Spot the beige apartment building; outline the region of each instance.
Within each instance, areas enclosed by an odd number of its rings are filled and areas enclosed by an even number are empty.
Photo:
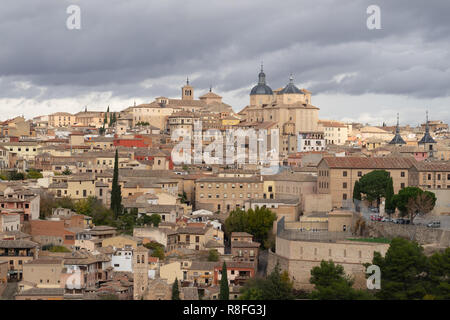
[[[346,124],[342,122],[330,120],[319,120],[318,122],[319,130],[324,132],[324,138],[327,145],[333,144],[338,145],[344,145],[352,131],[351,126]]]
[[[37,142],[2,142],[4,143],[0,143],[0,147],[2,147],[9,151],[9,154],[15,153],[17,156],[17,158],[19,158],[27,160],[33,160],[34,162],[35,157],[39,154],[41,147]]]
[[[426,162],[422,161],[415,164],[409,169],[409,185],[413,186],[417,186],[423,189],[450,189],[450,164],[445,162]]]
[[[75,124],[76,122],[76,116],[66,112],[55,112],[57,113],[50,114],[48,124],[52,127],[69,127]]]
[[[25,120],[25,118],[21,116],[20,116],[1,122],[0,123],[0,136],[14,136],[16,137],[29,136],[33,135],[30,129],[30,122]]]
[[[244,209],[245,202],[250,199],[264,199],[264,182],[261,177],[206,177],[195,180],[195,207],[197,210],[204,209],[214,212],[226,213],[239,208]]]
[[[98,128],[102,127],[103,125],[104,120],[105,116],[105,112],[97,111],[90,111],[84,110],[86,111],[79,112],[74,115],[75,117],[75,121],[76,125],[84,126],[89,127],[87,126]],[[109,116],[108,118],[108,123],[109,121]],[[105,126],[107,125],[106,123]]]
[[[39,288],[65,288],[65,283],[61,281],[61,277],[64,266],[63,259],[61,258],[41,258],[28,262],[23,265],[23,280],[35,284]]]
[[[167,251],[175,250],[182,248],[194,250],[208,250],[208,242],[211,240],[220,239],[224,239],[223,235],[223,231],[214,228],[210,225],[199,223],[197,224],[190,224],[187,226],[178,228],[176,231],[167,235],[168,243],[167,247]]]
[[[411,157],[385,157],[381,158],[345,157],[324,157],[318,165],[317,190],[318,194],[331,194],[332,206],[339,208],[352,202],[354,183],[360,179],[364,175],[375,170],[384,170],[390,173],[393,180],[394,193],[398,193],[400,189],[409,186],[409,170],[417,161]]]
[[[80,175],[65,176],[61,176],[53,177],[53,182],[49,186],[49,191],[53,193],[57,198],[64,197],[69,197],[75,200],[84,199],[90,196],[95,196],[101,192],[96,192],[96,181],[94,176],[90,174],[78,174]]]
[[[286,170],[279,174],[274,175],[270,175],[264,176],[264,198],[271,199],[285,197],[297,197],[301,199],[303,195],[316,193],[317,177],[310,174],[298,172],[292,172]]]

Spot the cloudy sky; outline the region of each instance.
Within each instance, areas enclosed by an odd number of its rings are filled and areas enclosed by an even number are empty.
[[[58,111],[78,112],[84,109],[103,110],[109,105],[117,112],[134,103],[150,102],[157,96],[179,97],[187,75],[191,79],[197,97],[208,90],[210,86],[238,111],[248,104],[250,88],[256,83],[261,61],[263,61],[268,83],[274,90],[287,84],[290,72],[294,75],[296,84],[313,92],[312,103],[320,108],[320,118],[362,122],[380,125],[383,121],[393,125],[397,111],[402,123],[416,125],[424,120],[426,108],[430,113],[430,118],[450,121],[450,1],[446,0],[270,0],[54,0],[3,0],[0,15],[0,121],[21,114],[28,118]],[[381,30],[368,30],[366,23],[368,6],[374,4],[381,8]],[[81,30],[69,30],[66,26],[69,5],[78,5],[81,10]]]

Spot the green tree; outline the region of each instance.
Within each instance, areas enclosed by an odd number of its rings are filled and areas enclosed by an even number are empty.
[[[362,200],[361,195],[361,189],[360,182],[358,181],[356,181],[354,185],[353,194],[353,200],[357,200],[361,201]]]
[[[187,203],[187,195],[185,191],[182,191],[184,192],[180,195],[178,196],[182,199],[180,199],[181,203]]]
[[[386,189],[385,200],[385,212],[389,215],[390,215],[395,212],[394,194],[393,183],[393,179],[390,177],[387,183]]]
[[[67,253],[72,251],[67,248],[63,246],[51,246],[48,250],[48,251],[52,252]]]
[[[429,295],[435,299],[446,300],[450,300],[450,248],[446,248],[444,252],[435,252],[432,256],[428,258],[427,265],[427,271],[429,283],[428,288]]]
[[[425,214],[429,212],[434,208],[436,201],[436,197],[434,193],[429,191],[424,191],[417,187],[407,187],[402,189],[394,196],[393,201],[395,205],[399,210],[401,216],[409,216],[411,223],[417,215]]]
[[[25,180],[25,177],[24,173],[20,172],[18,172],[15,170],[8,172],[8,180]]]
[[[73,173],[71,171],[67,166],[63,172],[62,170],[62,174],[65,175],[70,175]]]
[[[30,169],[27,174],[27,179],[38,179],[43,178],[43,177],[42,173],[34,169]]]
[[[386,190],[390,177],[389,173],[384,170],[375,170],[368,173],[361,177],[359,181],[359,185],[361,193],[365,195],[365,199],[370,202],[377,201],[377,205],[378,209],[382,198],[386,196]]]
[[[151,254],[152,257],[156,257],[160,259],[158,260],[164,260],[165,258],[165,252],[163,248],[164,247],[156,247]]]
[[[272,271],[266,279],[260,278],[249,279],[241,290],[241,295],[240,299],[245,300],[290,300],[294,299],[293,290],[293,283],[290,279],[288,274],[285,270],[281,274],[279,264],[277,263]]]
[[[63,208],[73,210],[75,210],[75,204],[73,200],[69,197],[67,196],[65,196],[61,198],[55,200],[55,208]]]
[[[222,300],[229,300],[229,285],[227,275],[227,269],[226,264],[224,261],[222,268],[222,276],[220,282],[220,286],[219,299]]]
[[[210,251],[209,249],[208,257],[208,261],[212,261],[217,262],[219,259],[219,255],[217,250],[215,249],[211,249]]]
[[[423,252],[423,248],[415,242],[411,242],[405,239],[399,238],[394,238],[391,242],[390,246],[383,258],[379,252],[374,253],[372,264],[379,266],[381,270],[381,290],[375,295],[382,299],[404,300],[417,299],[421,299],[427,294],[426,283],[427,259]]]
[[[161,244],[155,241],[150,241],[152,242],[145,243],[143,246],[147,248],[147,249],[154,250],[159,247],[164,249],[164,245]]]
[[[118,160],[118,151],[116,148],[113,176],[112,186],[111,197],[111,203],[110,207],[111,209],[114,213],[115,218],[117,219],[122,212],[122,203],[121,188],[118,182],[119,175]]]
[[[92,216],[94,207],[97,200],[95,197],[91,196],[87,197],[89,198],[79,200],[74,204],[74,208],[77,213],[80,214],[85,215]]]
[[[145,214],[141,216],[141,217],[137,219],[137,224],[140,225],[151,225],[155,227],[158,227],[160,222],[161,222],[161,217],[160,215],[155,213],[156,214],[149,215]]]
[[[246,212],[240,209],[235,210],[231,212],[229,216],[225,221],[225,229],[229,237],[232,232],[246,232],[252,234],[257,242],[267,245],[266,241],[268,238],[273,226],[273,222],[277,219],[275,213],[264,207],[260,208],[250,209]]]
[[[178,285],[178,281],[176,277],[175,280],[172,286],[172,300],[180,300],[180,294]]]
[[[322,260],[320,266],[312,267],[311,274],[310,283],[314,284],[315,288],[311,293],[310,297],[313,299],[322,300],[350,300],[369,299],[373,298],[370,294],[362,290],[357,290],[352,287],[354,282],[354,280],[346,274],[342,265],[336,264],[331,260],[329,262]]]

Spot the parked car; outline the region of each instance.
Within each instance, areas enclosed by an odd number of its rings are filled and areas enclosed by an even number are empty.
[[[370,218],[371,221],[381,221],[382,219],[382,217],[378,215],[371,215]]]
[[[384,222],[392,222],[392,219],[388,217],[383,217],[381,221]]]
[[[427,227],[434,228],[440,228],[440,221],[433,221],[429,223],[428,222]]]

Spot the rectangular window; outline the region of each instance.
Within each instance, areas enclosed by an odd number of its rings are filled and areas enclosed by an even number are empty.
[[[346,177],[347,175],[347,171],[343,171],[343,176]]]

